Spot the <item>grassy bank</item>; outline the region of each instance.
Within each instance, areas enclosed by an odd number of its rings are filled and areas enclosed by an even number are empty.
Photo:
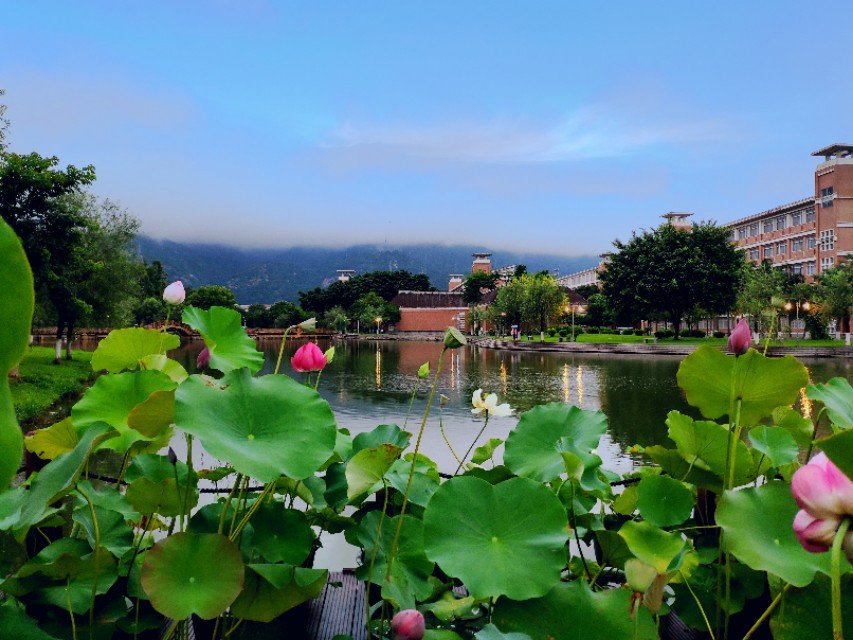
[[[94,375],[90,363],[92,352],[74,351],[72,361],[63,360],[60,366],[54,365],[54,349],[46,347],[31,347],[19,368],[20,375],[19,379],[10,379],[11,390],[16,414],[22,424],[30,423],[43,414],[62,398],[79,392]]]
[[[604,344],[641,344],[645,341],[643,336],[606,334],[578,334],[577,342],[581,343]],[[807,340],[785,339],[783,340],[771,340],[771,346],[802,347],[842,347],[846,345],[843,340]],[[657,344],[701,344],[713,346],[723,346],[727,344],[727,338],[715,338],[711,337],[699,338],[682,337],[677,341],[671,338],[657,340]],[[546,335],[545,342],[558,342],[558,337],[550,337]],[[539,342],[539,334],[532,336],[531,342]],[[521,341],[527,342],[527,336],[522,336]],[[762,339],[761,348],[765,345]],[[503,338],[510,341],[512,338]]]

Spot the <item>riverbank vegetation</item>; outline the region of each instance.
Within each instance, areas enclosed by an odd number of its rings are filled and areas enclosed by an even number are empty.
[[[18,377],[10,379],[11,390],[14,408],[19,421],[25,425],[40,417],[62,400],[81,391],[94,376],[91,366],[91,352],[75,351],[72,360],[65,361],[61,367],[54,364],[54,349],[45,347],[31,347],[20,364]]]

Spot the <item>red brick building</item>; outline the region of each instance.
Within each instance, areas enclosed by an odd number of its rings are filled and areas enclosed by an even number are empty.
[[[400,308],[401,317],[395,328],[400,332],[432,332],[443,331],[450,326],[465,330],[468,311],[468,305],[463,302],[461,290],[450,292],[443,292],[401,291],[391,300],[391,304]]]

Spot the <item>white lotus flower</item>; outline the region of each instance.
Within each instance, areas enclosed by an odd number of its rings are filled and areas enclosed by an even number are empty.
[[[477,414],[486,412],[488,416],[501,417],[510,416],[512,412],[510,405],[505,403],[498,405],[498,398],[496,394],[487,394],[483,395],[482,389],[478,389],[473,393],[472,400],[472,413]]]

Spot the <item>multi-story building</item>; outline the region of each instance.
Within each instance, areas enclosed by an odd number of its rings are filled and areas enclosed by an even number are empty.
[[[791,274],[804,276],[807,280],[827,269],[836,266],[853,255],[853,144],[834,144],[814,152],[813,156],[823,156],[824,160],[815,168],[814,195],[728,223],[732,241],[745,251],[747,259],[756,264],[766,260],[775,266],[783,268]]]

